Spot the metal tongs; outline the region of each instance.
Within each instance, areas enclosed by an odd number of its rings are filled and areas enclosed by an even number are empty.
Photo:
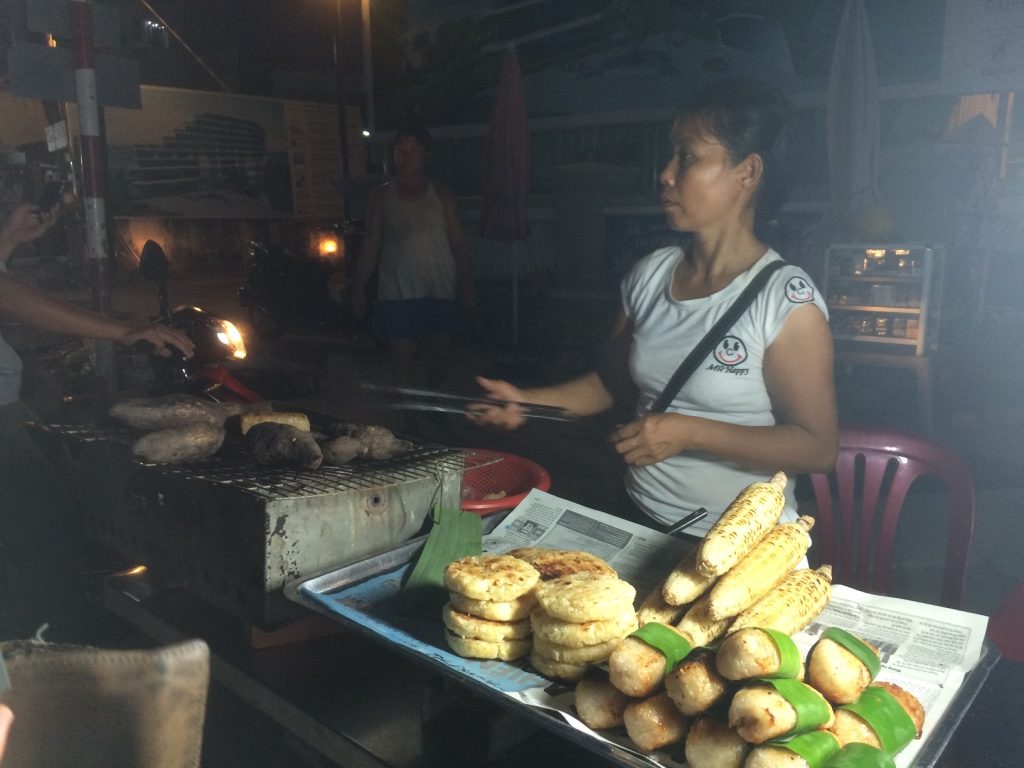
[[[701,507],[696,510],[667,528],[664,533],[677,537],[687,528],[703,519],[707,514],[706,508]]]
[[[500,407],[512,404],[519,405],[525,417],[558,421],[571,421],[575,419],[565,408],[515,401],[510,401],[483,396],[477,397],[451,394],[432,390],[364,383],[361,387],[365,390],[400,396],[404,399],[391,403],[391,407],[395,409],[449,413],[473,413],[472,404],[491,405]]]

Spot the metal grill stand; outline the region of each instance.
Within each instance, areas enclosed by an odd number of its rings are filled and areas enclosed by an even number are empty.
[[[333,566],[349,563],[404,542],[421,531],[429,511],[439,503],[459,505],[467,454],[456,449],[418,444],[413,451],[390,461],[357,460],[348,465],[307,471],[257,466],[241,444],[229,444],[211,459],[179,465],[142,465],[131,458],[130,447],[139,434],[131,430],[61,425],[53,425],[42,429],[68,446],[81,494],[86,535],[122,556],[146,565],[162,579],[180,584],[229,613],[265,629],[272,629],[297,616],[296,607],[280,594],[285,583]]]

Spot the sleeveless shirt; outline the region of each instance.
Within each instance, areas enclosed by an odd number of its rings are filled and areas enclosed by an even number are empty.
[[[382,244],[379,268],[378,298],[382,300],[395,300],[425,298],[440,298],[451,299],[455,297],[455,262],[450,247],[444,208],[431,182],[422,196],[416,200],[403,200],[399,195],[395,184],[388,185],[382,206]]]

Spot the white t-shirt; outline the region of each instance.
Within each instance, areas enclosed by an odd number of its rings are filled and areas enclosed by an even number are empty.
[[[827,316],[827,308],[809,277],[801,268],[789,265],[774,273],[750,306],[707,359],[695,370],[667,410],[739,425],[764,426],[776,424],[762,371],[766,350],[777,337],[791,311],[811,302]],[[661,248],[640,260],[621,283],[623,310],[634,326],[629,365],[631,375],[640,392],[636,417],[646,414],[684,358],[720,318],[764,265],[781,257],[770,248],[758,262],[723,289],[707,297],[679,301],[672,298],[671,287],[675,268],[684,253],[679,247]],[[670,524],[702,506],[710,514],[686,532],[701,536],[748,484],[769,479],[766,474],[714,456],[684,452],[649,466],[629,467],[626,479],[627,491],[640,508],[661,524]],[[786,519],[795,519],[792,478],[787,489]]]

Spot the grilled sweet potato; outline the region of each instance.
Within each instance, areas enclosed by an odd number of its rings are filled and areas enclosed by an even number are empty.
[[[254,425],[247,433],[245,439],[256,462],[264,466],[285,466],[298,469],[311,470],[319,468],[323,460],[322,450],[311,433],[296,428],[290,425],[270,422]]]
[[[219,450],[225,439],[225,431],[222,426],[200,423],[194,423],[183,426],[157,430],[144,435],[135,442],[132,448],[133,456],[147,463],[176,463],[196,460],[213,455]]]

